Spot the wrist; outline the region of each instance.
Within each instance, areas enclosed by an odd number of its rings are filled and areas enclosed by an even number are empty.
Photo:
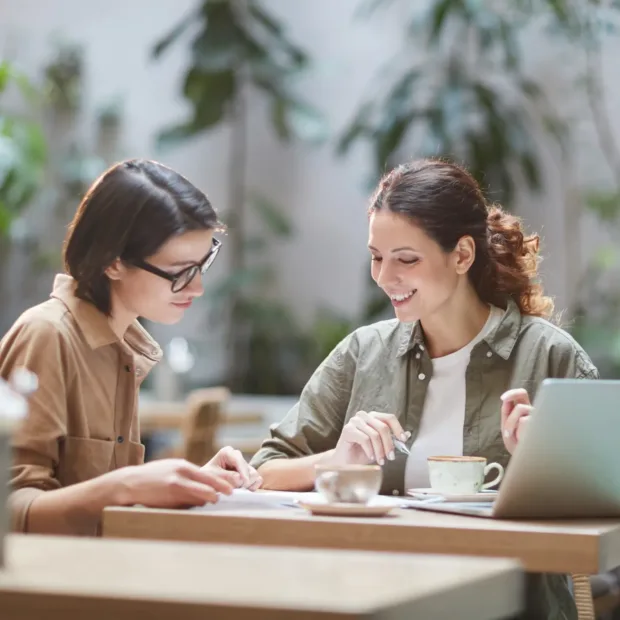
[[[102,508],[106,506],[127,506],[135,503],[133,500],[135,493],[131,481],[132,473],[136,466],[127,466],[111,472],[93,480],[92,482],[96,483],[92,493],[95,495],[95,502],[102,504]]]
[[[345,459],[341,457],[336,448],[328,451],[324,452],[316,462],[315,465],[332,466],[346,464]]]

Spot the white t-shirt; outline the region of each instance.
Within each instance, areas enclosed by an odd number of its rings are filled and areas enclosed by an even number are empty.
[[[466,389],[466,372],[470,359],[471,352],[475,345],[495,329],[502,319],[504,311],[492,305],[489,317],[479,334],[463,348],[444,357],[432,359],[433,373],[428,386],[418,435],[412,446],[407,460],[405,472],[405,489],[416,488],[427,488],[429,484],[427,457],[432,456],[461,456],[463,452],[463,431],[465,415]]]

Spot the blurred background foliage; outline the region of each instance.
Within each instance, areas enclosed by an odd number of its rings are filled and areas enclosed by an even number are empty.
[[[536,193],[544,184],[541,145],[555,149],[562,159],[571,147],[570,119],[559,115],[546,96],[545,87],[525,71],[524,30],[533,27],[545,28],[551,45],[570,44],[578,53],[576,76],[570,87],[594,126],[600,154],[608,170],[607,183],[584,187],[579,208],[608,227],[611,242],[595,253],[582,278],[569,327],[607,376],[620,376],[620,286],[618,252],[620,209],[620,150],[614,138],[609,112],[605,107],[600,50],[606,39],[617,36],[620,2],[553,0],[517,0],[491,3],[478,0],[430,0],[423,11],[406,0],[360,0],[356,21],[367,24],[398,5],[410,16],[400,22],[403,47],[395,57],[389,57],[342,132],[332,132],[318,103],[299,96],[298,81],[316,67],[307,51],[292,38],[277,15],[259,0],[205,0],[155,42],[151,52],[154,61],[166,56],[174,46],[188,51],[181,90],[189,114],[172,126],[162,128],[157,141],[162,154],[218,128],[225,128],[229,144],[227,168],[228,202],[222,216],[227,225],[225,255],[229,264],[211,299],[214,314],[225,325],[227,361],[224,381],[237,392],[297,394],[313,369],[337,343],[356,326],[392,315],[385,296],[369,281],[366,303],[349,317],[324,308],[310,325],[299,323],[279,289],[277,269],[268,250],[295,241],[295,231],[286,207],[248,184],[250,101],[261,98],[273,136],[282,141],[322,145],[327,141],[342,158],[361,147],[372,151],[372,166],[360,180],[369,189],[383,173],[412,156],[440,156],[462,162],[474,173],[492,201],[501,201],[508,209],[515,209],[518,187]],[[46,167],[46,132],[38,110],[45,100],[70,127],[81,105],[82,59],[79,48],[59,45],[37,89],[7,61],[0,64],[0,235],[5,248],[14,222],[40,189]],[[95,122],[99,129],[96,145],[70,139],[54,166],[60,189],[55,198],[67,209],[99,171],[122,154],[117,143],[122,121],[122,101],[103,104]],[[11,89],[11,105],[4,105]]]

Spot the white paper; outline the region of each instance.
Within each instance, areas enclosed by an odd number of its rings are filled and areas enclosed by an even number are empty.
[[[201,511],[234,510],[244,511],[287,508],[294,509],[299,509],[297,502],[301,501],[311,503],[326,503],[317,492],[306,492],[274,491],[270,490],[254,492],[243,489],[235,489],[230,496],[220,494],[217,504],[208,504],[192,509]],[[409,504],[411,500],[400,497],[377,496],[368,505],[375,505],[402,507]]]

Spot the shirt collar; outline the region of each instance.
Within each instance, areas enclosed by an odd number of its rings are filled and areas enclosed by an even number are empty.
[[[71,276],[64,274],[57,274],[55,278],[51,297],[58,299],[65,305],[73,317],[89,346],[93,349],[120,342],[119,338],[114,332],[106,315],[97,309],[95,305],[76,296],[76,282]],[[124,341],[137,352],[155,361],[159,361],[162,356],[161,348],[136,319],[129,327],[124,337]]]
[[[509,358],[516,343],[521,329],[522,317],[518,306],[512,298],[508,298],[506,310],[499,324],[483,339],[495,353],[504,359]],[[425,347],[424,337],[420,321],[412,323],[403,324],[403,335],[396,355],[400,357],[413,350],[424,351]]]

